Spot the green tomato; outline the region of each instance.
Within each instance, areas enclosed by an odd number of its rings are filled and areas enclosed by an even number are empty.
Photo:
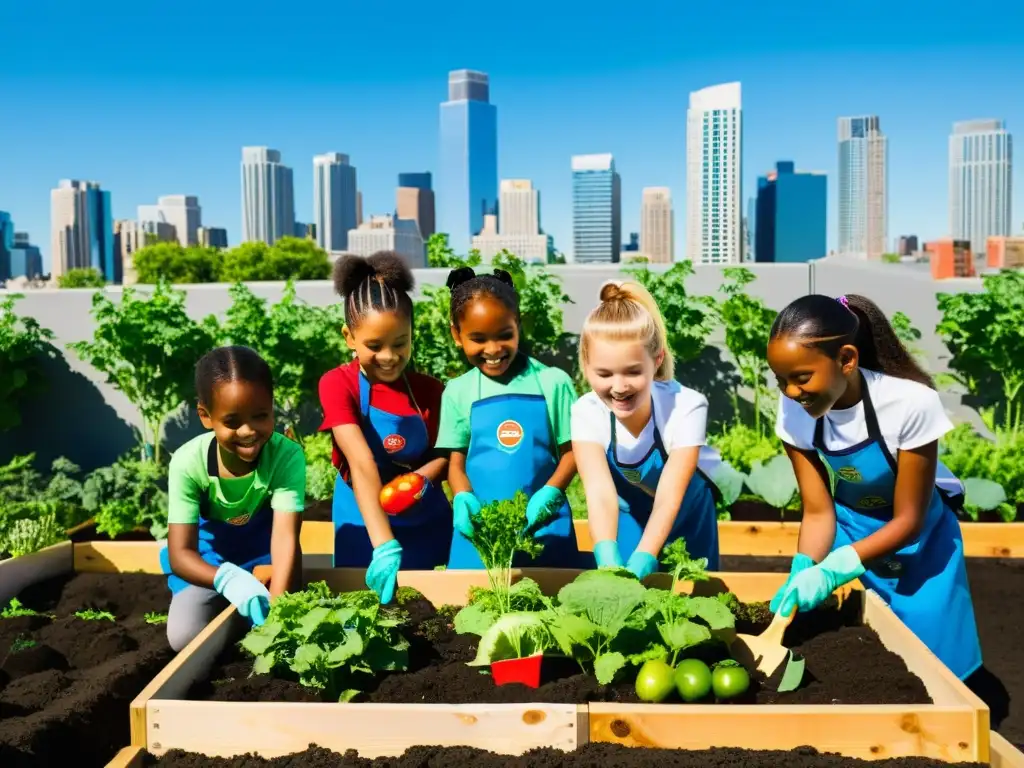
[[[750,676],[747,670],[734,662],[726,662],[717,666],[712,673],[712,688],[717,699],[726,700],[738,697],[748,690],[750,682]]]
[[[702,661],[698,659],[685,659],[677,665],[674,676],[675,687],[683,701],[688,702],[698,701],[708,695],[712,688],[712,673],[709,667]]]
[[[663,660],[647,660],[640,669],[636,678],[635,689],[638,696],[643,702],[659,702],[665,699],[673,690],[674,684],[672,667]]]

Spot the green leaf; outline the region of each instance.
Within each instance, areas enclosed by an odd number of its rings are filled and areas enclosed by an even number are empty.
[[[711,632],[707,627],[685,619],[679,619],[670,624],[659,624],[658,629],[665,644],[671,651],[676,652],[707,641],[711,639]]]
[[[473,634],[481,636],[494,624],[498,617],[498,613],[475,602],[464,607],[454,617],[454,628],[458,634]]]
[[[352,657],[362,654],[364,649],[364,644],[362,638],[354,632],[348,632],[344,642],[331,649],[327,656],[327,667],[336,667],[340,666]]]
[[[623,626],[631,613],[644,599],[646,588],[638,581],[603,570],[585,571],[572,582],[562,587],[558,594],[558,600],[563,609],[569,612],[584,615],[611,636],[616,635]]]
[[[297,636],[304,639],[308,639],[332,614],[332,609],[328,607],[318,607],[313,609],[302,618],[296,629]],[[338,622],[343,624],[344,620]]]
[[[271,673],[276,663],[276,657],[275,653],[271,651],[257,657],[254,662],[253,666],[252,673],[258,675],[262,674],[266,675]]]
[[[965,492],[965,504],[983,511],[989,511],[994,510],[1007,501],[1007,494],[1001,485],[993,481],[975,477],[969,477],[963,481]]]
[[[713,631],[732,629],[735,625],[735,617],[726,605],[716,597],[689,597],[688,602],[691,617],[698,618]]]
[[[476,658],[467,664],[471,666],[488,665],[496,661],[523,658],[542,652],[548,647],[550,635],[543,616],[537,613],[525,612],[507,613],[500,617],[480,639]]]
[[[783,510],[789,505],[798,491],[797,481],[790,460],[785,456],[780,455],[772,458],[766,463],[755,461],[747,478],[747,484],[751,491],[776,509]]]
[[[616,652],[604,653],[596,659],[594,664],[595,676],[599,683],[603,685],[608,685],[612,683],[617,673],[625,666],[626,660],[622,653]]]

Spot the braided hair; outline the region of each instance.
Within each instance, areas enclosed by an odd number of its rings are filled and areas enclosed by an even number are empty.
[[[395,312],[406,318],[412,319],[413,306],[410,294],[415,284],[414,276],[403,258],[393,251],[380,251],[368,257],[350,255],[342,257],[335,263],[333,275],[335,290],[344,300],[344,312],[346,324],[354,329],[362,319],[371,312]]]
[[[247,346],[236,345],[218,347],[203,355],[196,365],[194,383],[199,403],[209,410],[214,408],[214,390],[218,384],[235,381],[243,381],[260,385],[273,397],[273,377],[269,366],[259,354]]]
[[[788,336],[801,340],[804,344],[821,350],[832,358],[837,357],[841,346],[852,345],[858,350],[860,366],[892,376],[917,382],[934,389],[934,381],[913,358],[898,337],[884,313],[873,301],[861,295],[851,294],[836,299],[818,293],[797,298],[778,314],[771,328],[770,340]]]
[[[451,293],[450,311],[452,324],[457,328],[469,302],[481,296],[487,296],[498,301],[514,314],[518,322],[520,318],[519,299],[511,274],[505,270],[495,269],[491,275],[477,275],[471,267],[458,267],[449,274],[446,284]]]

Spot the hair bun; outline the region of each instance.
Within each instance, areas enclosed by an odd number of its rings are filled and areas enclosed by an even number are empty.
[[[514,282],[512,276],[508,271],[501,269],[493,269],[493,276],[500,281],[514,288]]]
[[[599,298],[601,302],[607,302],[626,299],[628,296],[622,288],[623,282],[611,280],[603,284],[600,290]]]
[[[415,285],[415,278],[405,259],[396,252],[392,251],[379,251],[370,256],[367,261],[373,271],[370,276],[375,278],[394,290],[408,293],[412,291]]]
[[[471,267],[466,266],[459,267],[451,271],[446,281],[446,285],[450,290],[463,283],[476,277],[475,272]]]
[[[343,297],[349,297],[365,280],[375,277],[378,269],[367,258],[352,254],[340,257],[334,264],[333,275],[334,284],[336,292]]]

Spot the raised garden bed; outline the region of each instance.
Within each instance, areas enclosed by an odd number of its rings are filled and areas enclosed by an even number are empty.
[[[133,743],[159,755],[176,748],[227,757],[251,751],[269,757],[302,751],[311,743],[342,751],[354,748],[367,757],[398,754],[417,745],[471,746],[506,754],[519,754],[539,746],[571,750],[588,741],[692,749],[724,746],[789,750],[806,744],[856,757],[922,755],[952,761],[988,758],[987,709],[905,628],[874,594],[854,590],[844,606],[825,621],[808,616],[791,627],[786,641],[804,650],[808,669],[802,689],[787,694],[771,693],[771,681],[753,687],[745,704],[640,704],[629,684],[603,687],[573,671],[545,670],[550,679],[537,690],[514,686],[495,687],[487,675],[464,665],[471,641],[453,634],[443,620],[429,623],[432,610],[417,600],[408,606],[423,629],[409,632],[416,662],[410,671],[385,676],[358,701],[334,704],[288,680],[248,677],[251,666],[229,647],[244,634],[244,623],[232,608],[223,612],[132,703]],[[471,586],[487,586],[482,571],[400,572],[400,584],[417,590],[436,606],[463,604]],[[730,591],[745,603],[767,600],[784,580],[780,574],[714,574],[710,581],[697,583],[693,593],[704,595]],[[307,571],[307,581],[325,581],[335,592],[364,589],[362,570]],[[514,574],[533,578],[546,594],[553,594],[579,572],[523,568]],[[667,587],[670,582],[656,575],[651,582]]]
[[[129,737],[128,705],[134,695],[175,656],[167,644],[163,621],[170,599],[165,577],[156,573],[131,573],[127,571],[146,570],[147,557],[140,557],[134,544],[73,545],[68,542],[0,564],[1,606],[14,616],[0,617],[0,764],[7,768],[50,765],[103,766]],[[13,611],[8,601],[13,595],[20,602]]]
[[[770,768],[961,768],[985,766],[992,768],[1023,768],[1024,756],[999,739],[994,739],[990,763],[952,763],[926,758],[893,758],[869,762],[858,759],[822,753],[808,747],[790,751],[757,751],[723,748],[695,751],[660,749],[632,750],[612,744],[585,744],[572,753],[543,748],[515,757],[471,748],[420,746],[406,752],[400,765],[409,767],[442,766],[446,768],[592,768],[596,766],[616,766],[620,768]],[[202,754],[174,751],[159,757],[138,748],[127,748],[107,768],[143,768],[148,765],[163,768],[245,768],[255,765],[304,766],[311,768],[396,768],[393,758],[361,758],[351,753],[343,755],[320,747],[311,747],[300,753],[257,762],[248,757],[236,758],[210,758]]]

